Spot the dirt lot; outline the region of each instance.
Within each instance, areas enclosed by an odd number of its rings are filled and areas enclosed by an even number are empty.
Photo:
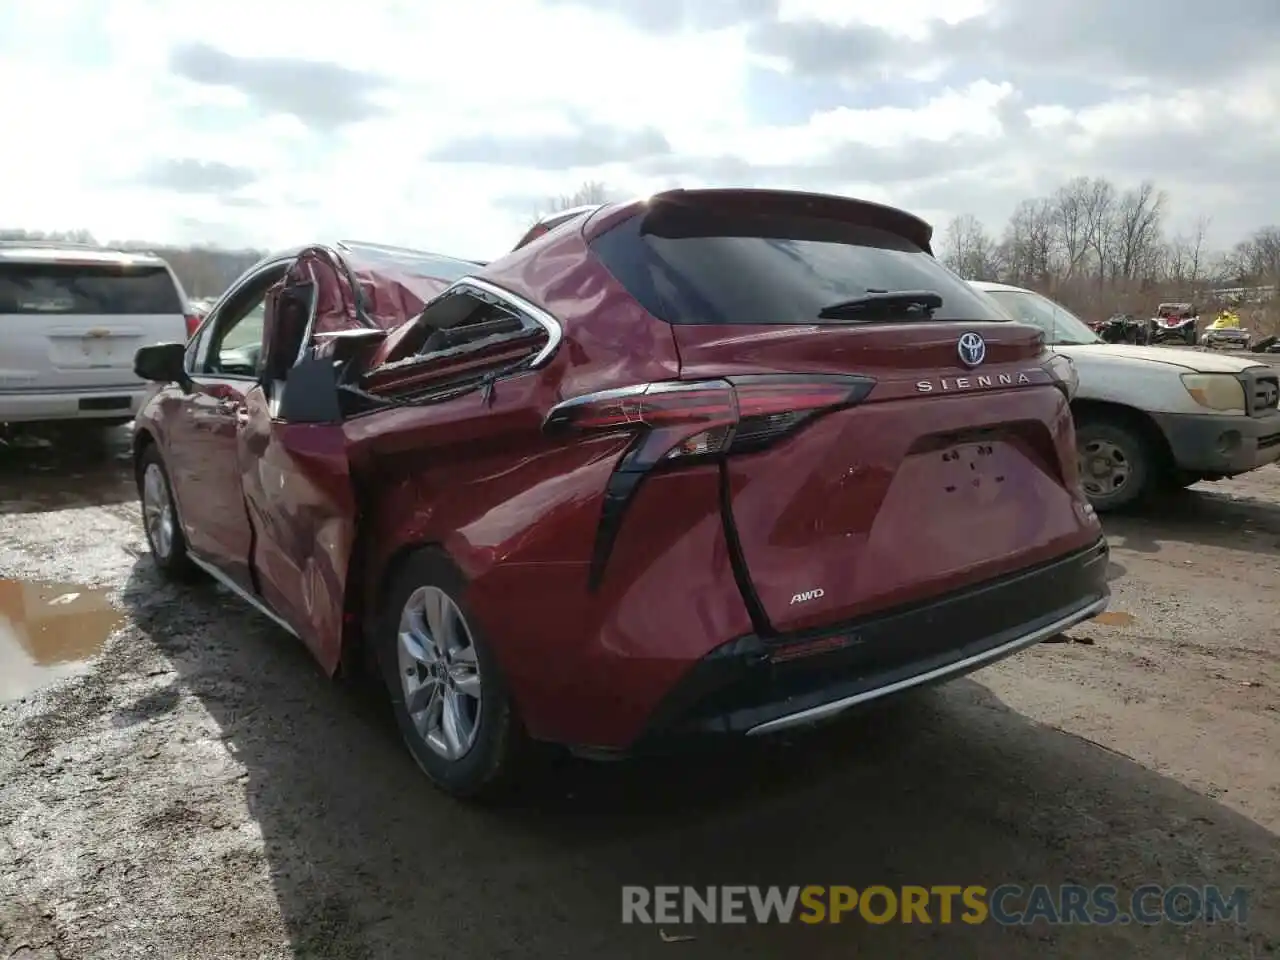
[[[754,748],[716,760],[558,765],[508,809],[470,810],[433,793],[402,751],[376,699],[329,685],[294,641],[210,585],[181,591],[160,583],[146,554],[130,485],[116,450],[83,448],[71,460],[43,450],[0,450],[0,579],[0,606],[31,649],[25,657],[0,642],[0,770],[0,958],[545,957],[899,957],[948,953],[955,957],[1256,958],[1280,954],[1280,656],[1275,625],[1280,595],[1280,468],[1198,489],[1107,527],[1115,549],[1112,616],[959,682],[901,699],[814,736]],[[1253,890],[1247,925],[1019,927],[911,924],[664,929],[695,938],[669,943],[658,928],[620,925],[620,884],[1054,884],[1068,881],[1133,889],[1144,882],[1243,885]],[[33,666],[33,660],[82,657],[110,630],[106,645],[86,667]]]

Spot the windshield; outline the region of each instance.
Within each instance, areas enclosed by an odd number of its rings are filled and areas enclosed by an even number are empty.
[[[1078,345],[1104,342],[1084,322],[1060,305],[1038,294],[1028,291],[1004,290],[984,291],[1015,320],[1038,327],[1045,333],[1046,343],[1052,345]]]

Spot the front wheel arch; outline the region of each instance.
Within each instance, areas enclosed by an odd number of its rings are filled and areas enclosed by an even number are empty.
[[[157,442],[150,430],[143,428],[136,431],[132,440],[134,473],[136,479],[141,469],[142,459],[148,447],[155,446]]]
[[[1140,496],[1148,493],[1159,485],[1160,479],[1168,475],[1176,469],[1173,452],[1163,431],[1151,415],[1132,406],[1112,402],[1091,400],[1078,400],[1072,403],[1072,412],[1077,431],[1087,424],[1112,423],[1130,432],[1143,443],[1150,458],[1150,481]]]

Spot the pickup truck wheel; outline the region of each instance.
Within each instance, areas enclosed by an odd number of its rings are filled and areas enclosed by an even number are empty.
[[[464,602],[465,580],[449,559],[436,550],[423,550],[413,555],[399,567],[387,595],[377,639],[378,661],[400,732],[413,759],[436,787],[461,799],[490,799],[509,787],[526,756],[528,744],[491,646]]]
[[[189,581],[199,572],[188,556],[188,549],[178,516],[168,476],[159,451],[151,444],[138,460],[137,480],[145,533],[155,564],[162,575],[171,580]]]
[[[1088,498],[1098,512],[1113,511],[1133,504],[1147,492],[1153,470],[1153,456],[1147,441],[1129,426],[1108,420],[1092,420],[1078,424],[1076,432],[1080,480]]]

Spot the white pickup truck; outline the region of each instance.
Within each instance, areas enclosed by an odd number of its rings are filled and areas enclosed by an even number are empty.
[[[193,325],[181,285],[166,261],[152,254],[109,250],[92,246],[46,241],[0,241],[0,424],[91,422],[102,426],[130,421],[148,387],[133,371],[134,356],[139,347],[158,342],[185,340]]]
[[[970,281],[971,286],[986,294],[1014,319],[1041,328],[1053,350],[1072,359],[1080,381],[1072,406],[1076,426],[1081,484],[1095,509],[1102,512],[1130,505],[1154,490],[1239,475],[1280,459],[1280,369],[1255,361],[1181,348],[1105,343],[1065,307],[1031,290],[993,282]]]

